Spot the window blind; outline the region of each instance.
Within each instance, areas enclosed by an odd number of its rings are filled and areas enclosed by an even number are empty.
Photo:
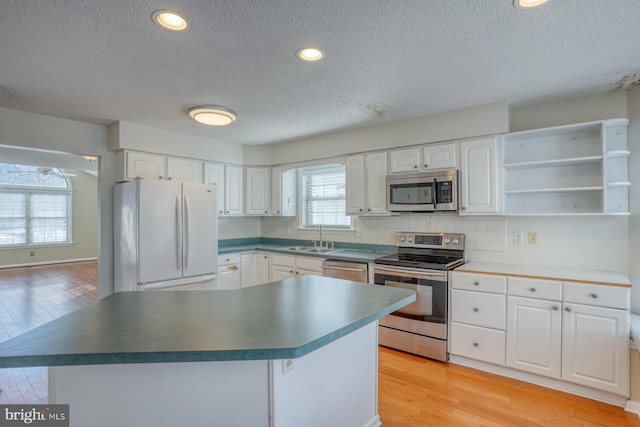
[[[345,215],[345,170],[344,165],[331,165],[301,169],[301,197],[302,205],[301,226],[306,227],[315,227],[320,224],[337,228],[351,228],[351,218]]]

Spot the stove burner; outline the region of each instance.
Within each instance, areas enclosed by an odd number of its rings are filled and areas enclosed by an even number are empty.
[[[433,233],[399,233],[398,241],[399,245],[397,254],[381,257],[374,260],[374,263],[393,266],[426,269],[441,270],[451,270],[460,265],[464,264],[463,235],[459,234]]]

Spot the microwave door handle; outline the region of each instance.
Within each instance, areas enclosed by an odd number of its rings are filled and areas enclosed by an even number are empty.
[[[433,206],[434,210],[437,209],[437,178],[434,178],[433,181],[433,185],[432,189],[433,195]]]

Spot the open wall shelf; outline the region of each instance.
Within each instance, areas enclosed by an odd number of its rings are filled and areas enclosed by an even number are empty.
[[[503,162],[503,212],[507,215],[628,215],[628,189],[630,184],[628,178],[627,119],[611,119],[607,120],[510,133],[502,136]]]

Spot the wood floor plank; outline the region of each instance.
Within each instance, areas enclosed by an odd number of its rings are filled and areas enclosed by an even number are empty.
[[[384,427],[437,427],[460,426],[514,427],[529,426],[640,427],[640,419],[637,414],[628,413],[622,408],[574,395],[458,365],[430,360],[384,347],[379,347],[379,413]]]

